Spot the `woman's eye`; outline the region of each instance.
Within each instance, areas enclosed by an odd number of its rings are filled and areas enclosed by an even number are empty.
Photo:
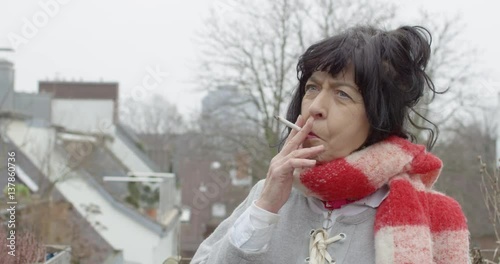
[[[314,85],[307,85],[306,84],[305,89],[306,92],[311,91],[316,91],[319,89]]]
[[[348,99],[352,99],[347,93],[341,90],[338,90],[337,92],[340,97]]]

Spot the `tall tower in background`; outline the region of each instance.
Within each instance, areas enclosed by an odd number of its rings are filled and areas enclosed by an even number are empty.
[[[202,114],[203,120],[201,124],[202,131],[212,135],[210,140],[219,151],[219,158],[226,161],[230,161],[233,167],[229,173],[233,186],[251,186],[252,182],[251,175],[251,167],[252,159],[248,149],[235,142],[239,140],[247,140],[250,135],[258,137],[259,129],[257,120],[259,113],[250,96],[238,90],[233,86],[220,86],[215,90],[210,92],[202,99]]]
[[[0,111],[12,111],[14,107],[14,64],[11,62],[5,59],[0,56]]]
[[[220,86],[215,90],[210,92],[202,99],[202,113],[203,119],[209,121],[201,126],[214,126],[218,128],[242,130],[247,132],[251,130],[255,129],[255,122],[248,119],[258,119],[258,111],[256,107],[252,102],[252,98],[249,96],[239,91],[233,86]],[[201,127],[205,129],[209,127]]]

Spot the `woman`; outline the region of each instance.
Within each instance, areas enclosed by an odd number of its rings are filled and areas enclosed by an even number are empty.
[[[272,159],[266,179],[257,183],[246,199],[200,246],[191,263],[310,263],[314,264],[333,263],[468,263],[468,234],[466,220],[458,203],[452,199],[431,189],[443,165],[439,159],[426,151],[424,146],[411,143],[408,139],[413,138],[405,127],[411,123],[409,112],[422,96],[426,86],[435,93],[432,82],[424,71],[430,56],[430,46],[426,30],[420,27],[402,27],[392,31],[377,30],[369,27],[357,27],[313,45],[300,57],[297,67],[299,83],[288,110],[287,119],[296,121],[301,130],[290,132],[280,152]],[[429,148],[433,146],[434,138],[431,132]]]

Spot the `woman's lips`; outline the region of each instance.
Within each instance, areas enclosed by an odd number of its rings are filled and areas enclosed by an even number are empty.
[[[310,132],[307,136],[306,138],[309,139],[319,139],[319,137],[315,134],[312,132]]]

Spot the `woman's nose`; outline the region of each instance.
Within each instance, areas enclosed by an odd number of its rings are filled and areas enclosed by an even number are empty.
[[[314,100],[310,106],[309,109],[309,114],[315,119],[321,119],[326,118],[327,114],[327,104],[328,104],[326,96],[324,96],[321,92]]]

